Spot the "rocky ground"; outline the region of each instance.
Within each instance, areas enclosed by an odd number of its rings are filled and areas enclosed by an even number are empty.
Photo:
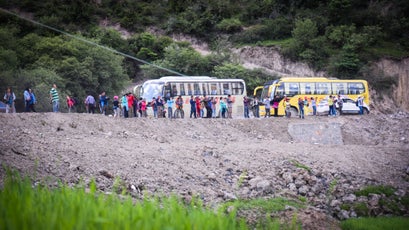
[[[356,209],[344,207],[359,202],[366,203],[372,215],[388,214],[392,211],[381,207],[382,195],[356,196],[353,192],[369,185],[389,185],[396,188],[395,195],[400,199],[409,195],[409,113],[380,114],[372,113],[366,116],[318,117],[307,116],[303,121],[297,118],[223,119],[182,119],[178,120],[143,118],[116,119],[98,114],[34,113],[0,114],[0,164],[14,168],[39,180],[46,178],[50,182],[61,180],[72,186],[83,180],[88,183],[94,177],[101,191],[110,192],[116,178],[120,179],[134,197],[140,197],[144,194],[177,194],[187,199],[198,195],[208,206],[216,206],[228,200],[262,197],[286,197],[292,199],[305,197],[309,206],[301,211],[289,207],[284,213],[274,214],[282,218],[289,218],[295,211],[304,229],[327,229],[339,220],[361,215]],[[335,143],[325,144],[310,139],[308,132],[305,141],[289,133],[289,127],[306,126],[337,124],[342,134]],[[254,213],[242,213],[250,222],[256,218]],[[407,207],[399,205],[398,209],[404,215],[409,213]],[[5,169],[0,168],[0,183],[5,178]]]

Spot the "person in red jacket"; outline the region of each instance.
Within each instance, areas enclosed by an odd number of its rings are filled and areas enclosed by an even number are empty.
[[[197,117],[201,117],[200,106],[201,108],[201,101],[199,97],[197,95],[195,99],[196,109]]]
[[[129,117],[131,117],[131,111],[134,111],[132,110],[134,101],[134,97],[132,93],[128,93],[127,96],[128,105]],[[134,113],[133,116],[136,117],[136,114],[133,112]]]

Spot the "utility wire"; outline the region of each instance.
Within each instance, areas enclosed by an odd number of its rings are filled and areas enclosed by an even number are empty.
[[[146,61],[132,56],[116,50],[96,43],[88,40],[84,38],[77,36],[71,34],[61,30],[55,28],[36,21],[22,16],[10,11],[4,9],[0,7],[0,11],[15,16],[19,18],[30,22],[34,24],[38,25],[65,35],[67,36],[81,41],[107,50],[109,51],[123,56],[140,62],[157,68],[180,76],[187,76],[185,75],[180,73],[157,65],[155,64],[150,63]]]

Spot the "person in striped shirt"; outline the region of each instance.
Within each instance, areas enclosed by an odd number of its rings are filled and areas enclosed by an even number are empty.
[[[57,91],[57,87],[56,84],[53,84],[53,86],[50,91],[50,97],[52,104],[53,108],[53,112],[58,112],[59,110],[59,96]]]

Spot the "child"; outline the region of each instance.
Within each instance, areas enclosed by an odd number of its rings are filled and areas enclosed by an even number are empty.
[[[118,96],[114,96],[113,99],[114,99],[113,103],[114,117],[114,118],[119,117],[119,105]]]

